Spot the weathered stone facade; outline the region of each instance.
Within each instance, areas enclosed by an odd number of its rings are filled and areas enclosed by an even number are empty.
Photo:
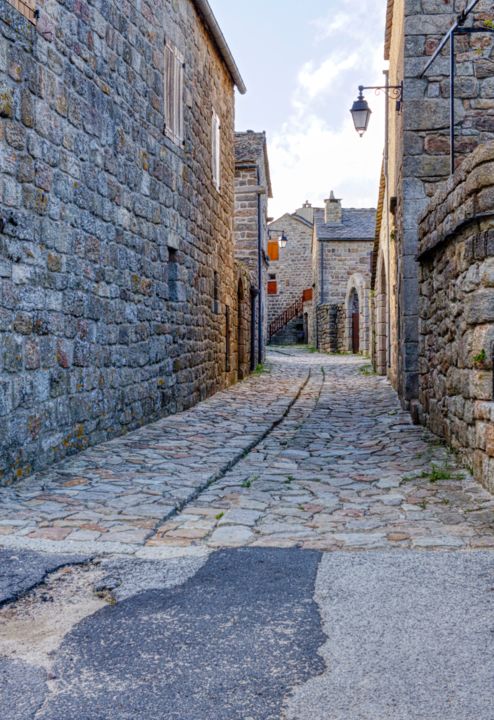
[[[439,183],[450,171],[449,146],[450,113],[449,108],[449,44],[423,77],[425,66],[441,40],[465,5],[449,0],[388,0],[385,46],[385,59],[389,61],[389,83],[394,86],[404,82],[404,95],[400,113],[396,111],[395,99],[389,98],[388,146],[385,150],[384,184],[380,195],[383,209],[376,247],[376,261],[373,289],[376,295],[374,329],[376,365],[380,372],[387,373],[398,391],[403,404],[415,413],[418,395],[418,267],[416,259],[418,244],[418,221]],[[457,165],[479,144],[493,137],[494,127],[492,34],[486,33],[456,37],[455,124]],[[492,18],[492,5],[484,0],[465,23],[481,26],[484,21]]]
[[[201,11],[208,3],[185,0],[133,4],[116,2],[70,3],[48,0],[41,7],[35,27],[4,1],[0,6],[0,179],[2,230],[0,238],[0,483],[22,476],[78,450],[192,404],[237,379],[237,271],[234,266],[232,221],[234,201],[234,83],[240,84],[231,56],[219,53],[212,28]],[[164,41],[173,43],[183,57],[183,143],[172,142],[164,128]],[[218,115],[221,129],[220,163],[221,187],[214,187],[211,143],[213,111]]]
[[[272,195],[266,137],[265,133],[246,132],[236,132],[235,139],[235,214],[234,218],[235,258],[248,270],[249,278],[245,301],[250,305],[248,351],[244,356],[242,374],[264,362],[267,339],[267,275],[269,263],[267,253],[268,231],[267,227],[268,207],[268,200]]]
[[[284,230],[287,240],[286,247],[279,249],[279,260],[271,261],[268,271],[270,278],[276,280],[277,292],[268,296],[268,318],[270,322],[276,319],[280,314],[302,298],[304,291],[312,288],[311,251],[313,228],[313,209],[308,202],[303,207],[296,210],[292,215],[288,213],[269,224],[269,231],[273,240],[277,240]]]
[[[314,237],[312,248],[312,283],[315,289],[314,304],[309,320],[316,347],[334,352],[349,351],[368,353],[370,345],[369,295],[371,274],[371,257],[375,232],[375,209],[343,208],[332,192],[324,209],[315,209]],[[326,328],[326,321],[331,325]]]
[[[494,396],[493,371],[494,349],[494,142],[477,149],[435,195],[424,215],[420,227],[420,341],[419,350],[420,366],[420,417],[425,424],[459,450],[477,478],[494,492]]]

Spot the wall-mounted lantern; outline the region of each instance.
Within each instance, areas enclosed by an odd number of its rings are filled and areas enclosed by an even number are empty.
[[[389,97],[396,100],[396,108],[397,112],[401,112],[401,107],[403,100],[403,81],[398,85],[370,86],[358,86],[359,94],[357,100],[354,102],[350,111],[352,116],[355,128],[361,138],[367,130],[370,118],[372,112],[363,94],[364,90],[373,89],[378,94],[382,91]]]
[[[281,248],[285,248],[287,244],[288,239],[286,235],[284,230],[282,230],[282,232],[278,239],[279,247]]]

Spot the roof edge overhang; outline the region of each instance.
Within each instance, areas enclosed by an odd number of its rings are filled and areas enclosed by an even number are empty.
[[[394,0],[388,0],[387,4],[386,19],[385,31],[384,54],[384,59],[389,60],[392,31],[393,21]]]
[[[241,75],[234,58],[216,18],[209,4],[208,0],[193,0],[194,6],[202,19],[215,42],[222,57],[239,92],[245,95],[247,89]]]

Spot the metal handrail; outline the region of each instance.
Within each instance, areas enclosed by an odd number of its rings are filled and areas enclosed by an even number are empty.
[[[282,312],[269,324],[268,331],[269,339],[280,330],[284,327],[294,318],[300,315],[303,311],[303,299],[300,298]]]

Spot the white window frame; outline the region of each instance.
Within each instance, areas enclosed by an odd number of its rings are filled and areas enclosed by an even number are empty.
[[[164,128],[166,136],[178,145],[182,145],[184,140],[183,96],[184,92],[184,57],[173,44],[166,40],[164,51],[164,77],[163,81],[164,93]]]
[[[213,108],[212,113],[212,142],[211,146],[212,152],[212,175],[213,183],[217,191],[220,191],[221,185],[221,124],[219,116]]]

